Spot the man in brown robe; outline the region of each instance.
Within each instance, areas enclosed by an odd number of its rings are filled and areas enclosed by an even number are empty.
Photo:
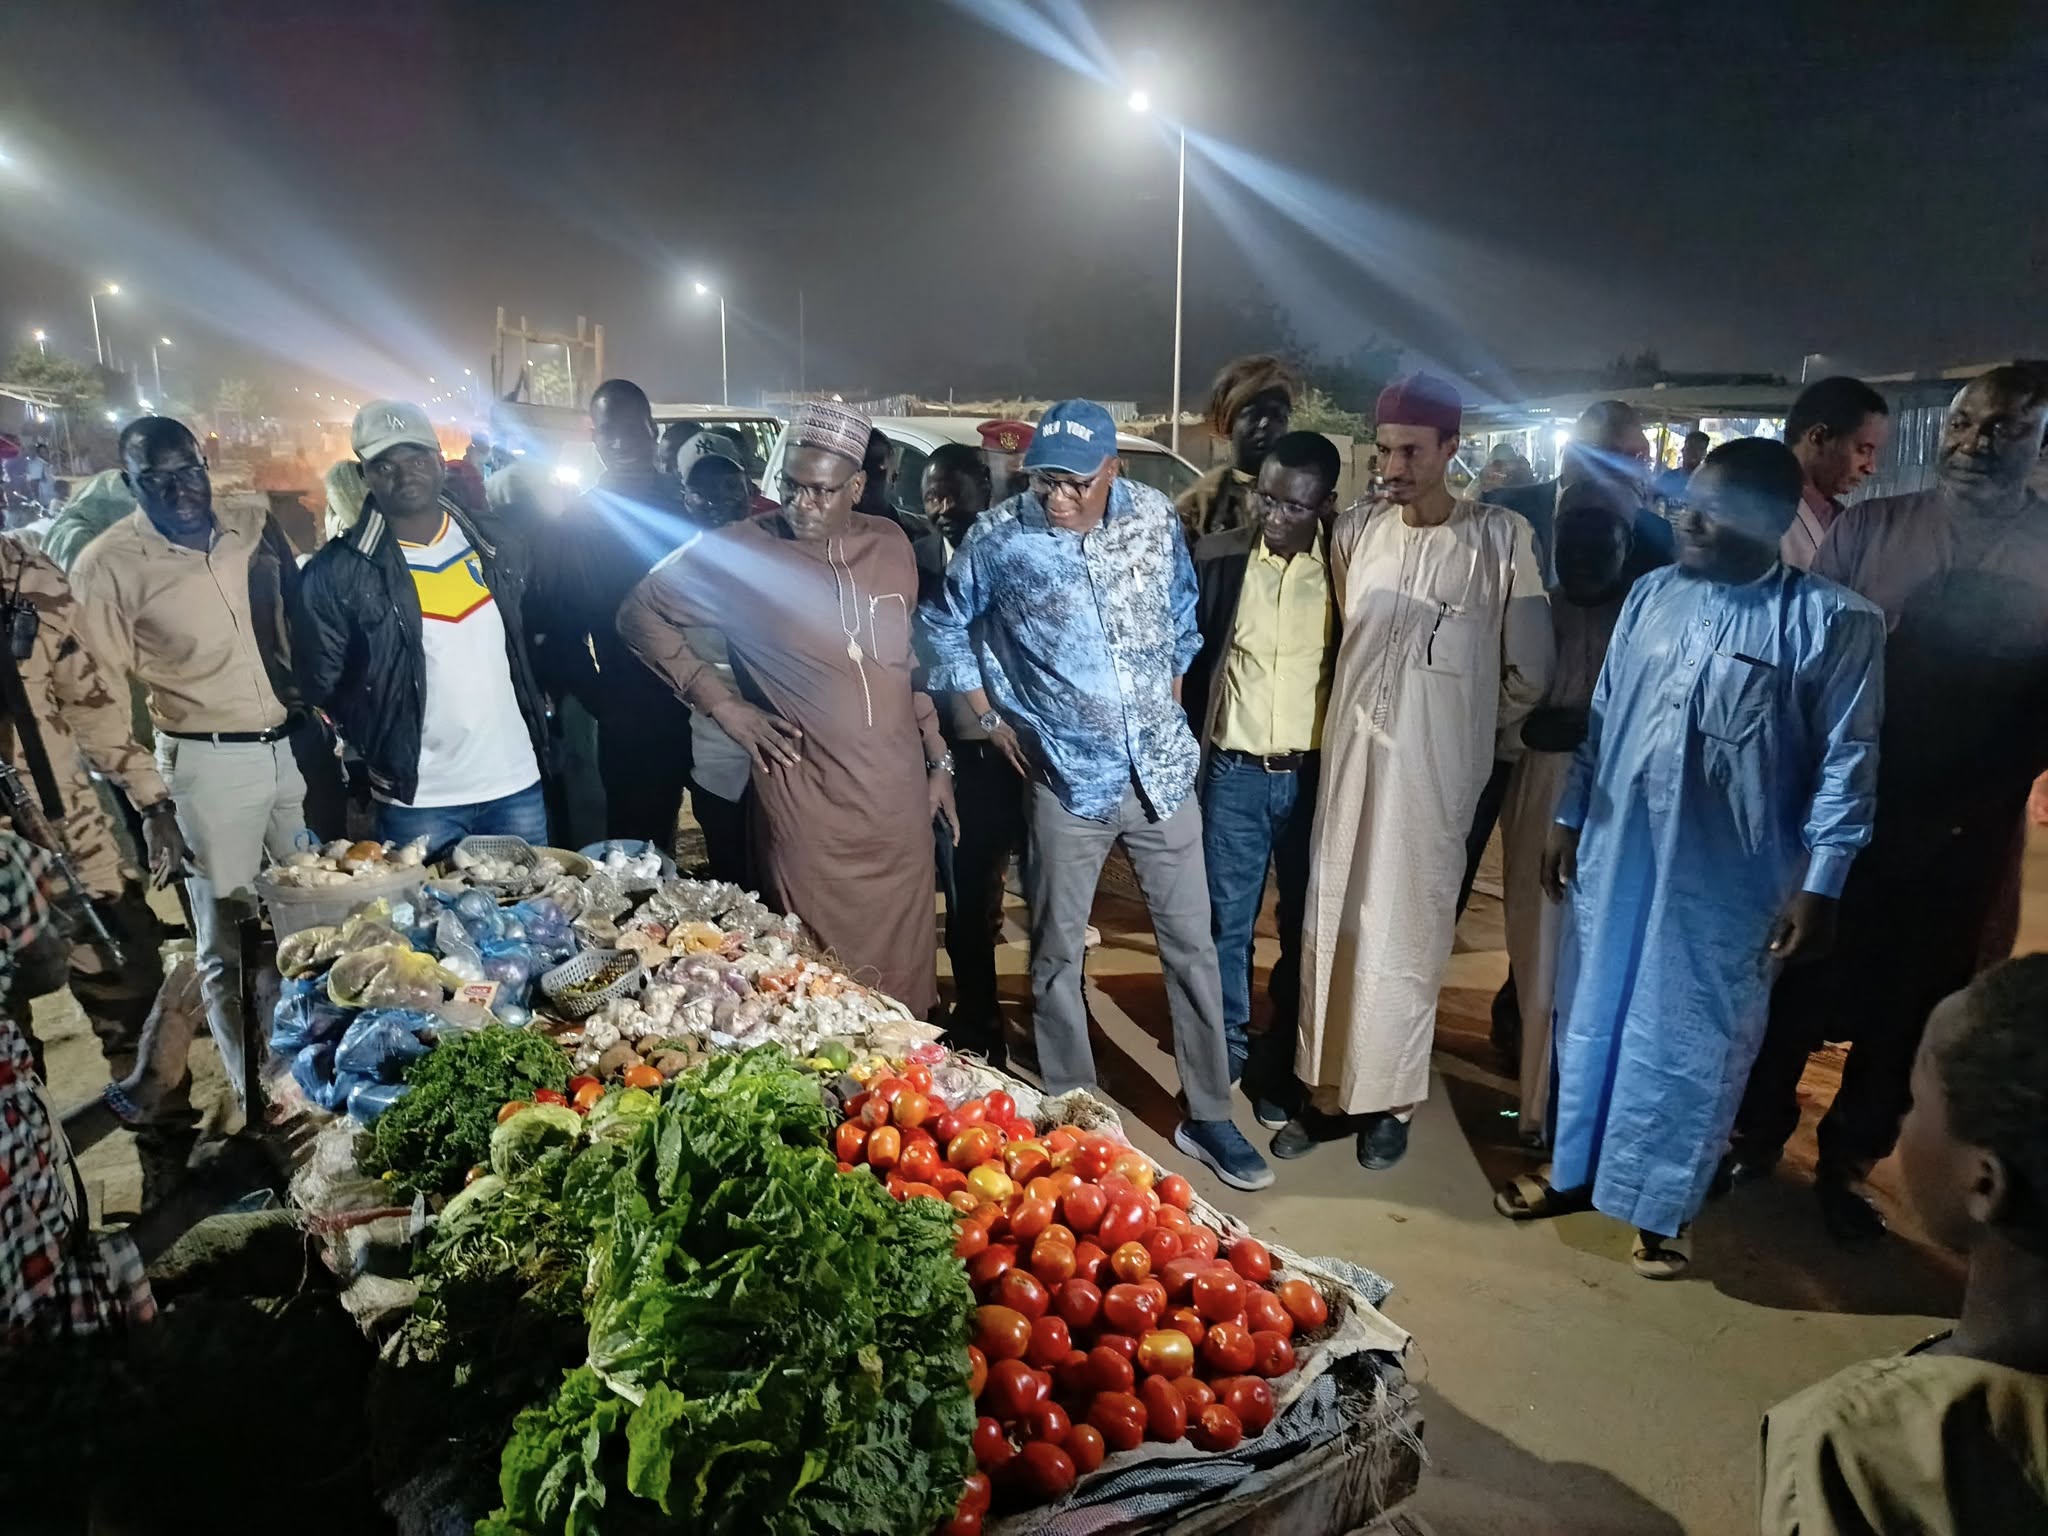
[[[755,806],[750,831],[767,898],[804,921],[856,979],[881,989],[922,1019],[936,1006],[933,819],[940,816],[957,839],[949,758],[930,697],[912,688],[911,615],[917,603],[917,574],[910,542],[891,521],[856,513],[870,423],[860,413],[834,405],[805,405],[792,418],[779,488],[783,507],[774,515],[704,532],[656,566],[625,600],[617,619],[619,634],[693,709],[704,711],[752,757]],[[729,646],[736,692],[684,640],[688,628],[716,628]]]

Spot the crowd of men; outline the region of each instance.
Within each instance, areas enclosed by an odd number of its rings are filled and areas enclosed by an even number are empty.
[[[237,981],[248,891],[262,863],[355,823],[436,854],[472,834],[547,840],[579,796],[601,797],[609,835],[671,844],[687,794],[711,871],[797,914],[851,971],[996,1060],[1008,1054],[994,960],[1010,860],[1021,854],[1037,1074],[1055,1094],[1097,1081],[1082,980],[1093,901],[1112,846],[1130,857],[1155,933],[1181,1090],[1176,1145],[1240,1190],[1275,1178],[1233,1119],[1239,1091],[1282,1161],[1346,1139],[1366,1171],[1398,1164],[1429,1082],[1438,993],[1481,852],[1500,828],[1510,977],[1495,1005],[1497,1040],[1517,1062],[1523,1134],[1551,1159],[1495,1196],[1511,1220],[1593,1208],[1633,1227],[1636,1271],[1660,1279],[1687,1271],[1690,1224],[1713,1194],[1770,1173],[1797,1123],[1804,1061],[1824,1041],[1854,1042],[1820,1135],[1819,1213],[1842,1242],[1870,1242],[1885,1226],[1864,1182],[1943,1063],[2012,1035],[2039,968],[1943,1005],[2013,948],[2028,791],[2048,767],[2048,510],[2039,494],[2048,376],[2010,365],[1971,380],[1948,408],[1931,489],[1845,505],[1883,452],[1888,404],[1857,379],[1824,378],[1798,396],[1782,439],[1687,437],[1677,464],[1657,471],[1636,413],[1603,400],[1582,415],[1547,482],[1509,451],[1454,491],[1464,406],[1451,381],[1411,373],[1377,399],[1370,493],[1339,511],[1343,463],[1328,437],[1290,428],[1299,380],[1280,358],[1249,357],[1217,378],[1209,420],[1230,454],[1178,501],[1121,474],[1115,423],[1098,403],[1067,399],[1014,435],[1015,470],[965,445],[929,457],[912,518],[888,495],[889,441],[845,405],[800,405],[763,495],[737,442],[712,430],[666,442],[639,387],[612,379],[590,401],[602,479],[559,519],[506,513],[409,402],[373,401],[353,421],[353,458],[328,474],[328,541],[304,562],[263,510],[216,499],[197,441],[180,422],[145,416],[119,434],[128,510],[36,550],[3,536],[11,760],[41,782],[93,910],[126,941],[119,964],[76,949],[70,975],[116,1077],[99,1118],[131,1124],[176,1096],[177,1029],[144,1048],[163,935],[142,883],[183,881],[210,1028],[236,1086],[250,1042]],[[2039,1133],[1948,1126],[2038,1180]],[[1271,878],[1279,949],[1255,1029],[1253,933]],[[29,931],[38,856],[0,845]],[[24,1003],[63,972],[14,988],[11,1060],[34,1058]],[[943,890],[954,996],[940,1014],[934,887]],[[1970,1207],[1978,1225],[2040,1191],[2021,1180]],[[1950,1106],[1992,1091],[1959,1067],[1942,1080]],[[141,690],[155,759],[138,747],[124,703]],[[49,1222],[13,1224],[61,1259]],[[593,750],[578,753],[564,724],[581,712]]]

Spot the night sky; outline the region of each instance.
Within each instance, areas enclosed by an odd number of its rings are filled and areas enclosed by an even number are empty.
[[[1009,0],[627,5],[201,3],[113,5],[13,5],[0,32],[0,315],[10,352],[38,324],[74,356],[92,352],[86,293],[95,280],[124,284],[102,315],[124,355],[158,331],[179,339],[166,372],[368,393],[412,393],[486,360],[495,305],[558,327],[582,313],[607,324],[611,366],[666,398],[717,398],[716,306],[688,296],[693,276],[728,294],[734,401],[797,383],[797,289],[806,292],[809,385],[854,392],[1094,394],[1164,403],[1170,341],[1175,141],[1123,103],[1138,82],[1190,133],[1187,396],[1198,401],[1222,356],[1272,340],[1335,361],[1378,339],[1457,370],[1568,367],[1653,348],[1667,366],[1790,372],[1813,350],[1843,369],[1895,373],[2048,350],[2048,4],[1550,5],[1431,3]]]

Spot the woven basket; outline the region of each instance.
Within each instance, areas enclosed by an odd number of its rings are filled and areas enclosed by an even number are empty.
[[[569,1018],[581,1018],[597,1011],[612,999],[630,995],[638,989],[644,977],[644,964],[632,951],[610,949],[586,950],[540,976],[539,985],[555,1011]],[[617,980],[598,991],[569,991],[577,984],[597,975],[610,963],[620,959],[631,960],[631,966]]]

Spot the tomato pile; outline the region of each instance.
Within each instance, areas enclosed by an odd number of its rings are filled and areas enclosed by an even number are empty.
[[[1191,1217],[1192,1187],[1178,1175],[1162,1176],[1147,1157],[1108,1136],[1065,1125],[1041,1135],[1002,1091],[952,1107],[934,1094],[928,1069],[914,1064],[849,1100],[834,1142],[843,1171],[866,1165],[900,1198],[944,1198],[961,1214],[957,1247],[979,1300],[969,1368],[979,1413],[972,1440],[977,1469],[942,1536],[977,1536],[994,1496],[1023,1507],[1056,1500],[1112,1453],[1185,1438],[1204,1451],[1223,1452],[1266,1430],[1276,1409],[1269,1381],[1295,1369],[1294,1337],[1327,1323],[1327,1302],[1310,1282],[1294,1277],[1274,1284],[1271,1253],[1251,1237],[1231,1241]]]

